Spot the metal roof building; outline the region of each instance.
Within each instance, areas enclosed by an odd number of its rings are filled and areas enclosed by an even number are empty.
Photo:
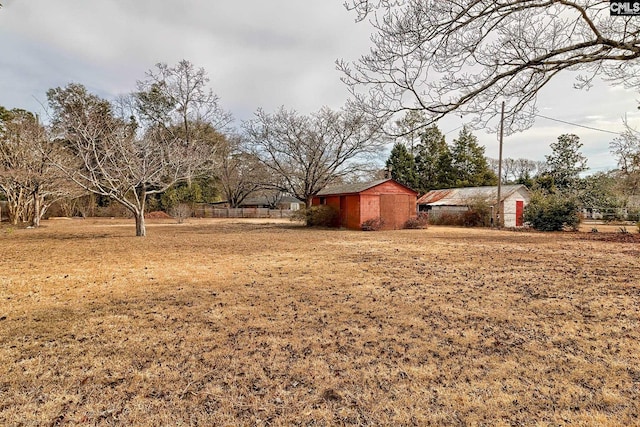
[[[449,213],[464,212],[468,210],[470,205],[481,200],[495,206],[497,202],[497,186],[488,186],[484,187],[473,187],[432,190],[418,199],[419,210],[429,211],[431,216],[437,216],[445,212]],[[502,215],[502,219],[504,227],[515,227],[523,225],[523,217],[524,207],[530,202],[531,194],[525,185],[503,185],[501,189],[500,211]]]

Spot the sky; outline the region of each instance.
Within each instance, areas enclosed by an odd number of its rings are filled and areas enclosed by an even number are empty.
[[[67,0],[1,0],[0,19],[0,105],[9,108],[23,108],[46,116],[46,90],[73,82],[81,83],[91,91],[108,99],[135,89],[135,83],[160,61],[172,65],[184,59],[207,71],[212,89],[220,98],[222,107],[234,115],[237,125],[250,118],[259,107],[270,113],[281,106],[307,114],[326,106],[339,110],[348,98],[348,91],[334,65],[337,59],[355,61],[369,50],[371,28],[368,23],[355,23],[355,15],[343,8],[343,0]],[[572,88],[574,75],[561,75],[539,94],[537,106],[541,115],[562,121],[612,132],[621,132],[623,117],[640,128],[640,96],[637,91],[627,90],[598,81],[589,92]],[[534,126],[527,131],[507,136],[504,140],[503,157],[543,160],[551,151],[548,145],[565,133],[574,133],[580,137],[591,173],[615,169],[616,162],[609,152],[609,144],[616,135],[538,117]],[[489,157],[498,158],[498,139],[496,134],[476,129],[475,133]],[[451,143],[466,119],[453,115],[440,121],[438,125]]]

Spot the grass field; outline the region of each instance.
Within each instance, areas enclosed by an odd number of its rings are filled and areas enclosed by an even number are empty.
[[[179,225],[169,221],[150,221],[147,238],[135,238],[132,220],[50,220],[37,230],[0,228],[0,426],[102,425],[329,426],[337,425],[550,426],[640,425],[640,247],[637,241],[616,241],[605,233],[538,233],[432,227],[427,230],[371,232],[308,229],[288,222],[195,220]]]

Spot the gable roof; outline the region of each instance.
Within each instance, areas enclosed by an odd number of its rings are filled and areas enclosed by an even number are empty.
[[[338,185],[325,188],[318,193],[317,196],[323,196],[345,194],[357,194],[375,187],[390,181],[404,188],[413,193],[417,194],[417,192],[406,186],[392,179],[388,178],[369,182]]]
[[[458,188],[435,190],[430,191],[418,199],[417,203],[420,205],[428,205],[437,206],[435,205],[458,206],[467,205],[469,200],[478,198],[490,200],[497,198],[497,186],[487,186],[483,187],[474,187]],[[529,191],[525,185],[505,185],[501,187],[501,199],[503,200],[515,193],[523,189],[528,195]]]

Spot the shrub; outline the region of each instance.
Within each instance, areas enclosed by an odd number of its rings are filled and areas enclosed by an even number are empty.
[[[379,218],[374,218],[367,220],[362,223],[361,228],[364,231],[377,231],[381,229],[384,225],[384,221],[382,218],[378,217]]]
[[[469,210],[462,212],[442,212],[429,219],[429,223],[433,225],[461,226],[468,227],[485,227],[490,225],[490,210],[489,213],[482,210],[476,210],[470,207]]]
[[[461,215],[462,225],[466,227],[479,227],[485,225],[485,220],[482,214],[476,211],[470,210],[465,212]]]
[[[576,230],[580,222],[580,217],[578,211],[578,204],[574,199],[565,197],[558,195],[550,195],[534,194],[530,202],[525,209],[524,214],[524,220],[531,225],[534,229],[542,231],[560,231],[566,228]]]
[[[428,228],[429,216],[427,212],[419,212],[417,217],[408,219],[405,223],[403,228],[408,229],[424,229]]]
[[[339,214],[338,210],[331,206],[326,205],[314,206],[307,210],[307,226],[315,226],[334,227],[339,225]]]
[[[298,222],[305,222],[306,224],[306,210],[303,206],[301,208],[297,210],[292,212],[289,218],[291,220],[289,221]]]
[[[463,226],[463,219],[461,213],[449,212],[442,212],[437,215],[431,216],[430,215],[429,220],[430,224],[434,225]]]
[[[629,221],[636,222],[640,224],[640,210],[638,209],[629,209],[627,215],[626,219]]]
[[[192,210],[188,203],[180,203],[170,208],[168,213],[177,220],[178,223],[181,224],[188,218],[192,215]]]
[[[491,224],[491,211],[492,213],[491,205],[488,200],[482,197],[475,197],[468,200],[468,208],[469,210],[462,215],[463,225],[467,227],[489,227]]]

